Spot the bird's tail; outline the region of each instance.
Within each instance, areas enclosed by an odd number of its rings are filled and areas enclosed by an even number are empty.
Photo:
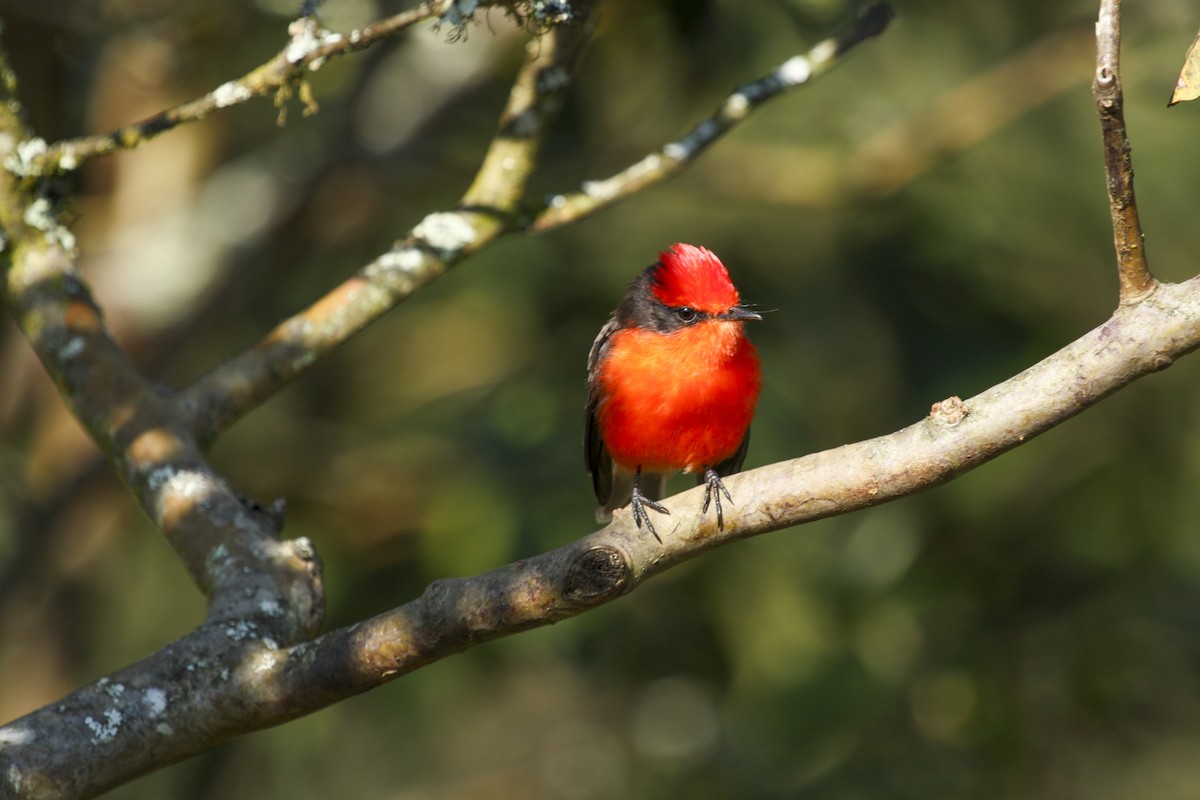
[[[600,524],[611,521],[613,510],[627,506],[631,501],[634,473],[614,464],[612,486],[608,501],[596,508],[596,519]],[[640,490],[643,497],[652,500],[661,500],[665,495],[668,473],[643,472],[640,481]]]

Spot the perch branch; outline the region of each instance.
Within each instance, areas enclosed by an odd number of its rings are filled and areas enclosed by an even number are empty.
[[[1101,125],[1109,202],[1113,228],[1119,281],[1119,304],[1135,303],[1155,289],[1158,283],[1149,270],[1145,252],[1144,234],[1140,222],[1134,191],[1134,176],[1131,158],[1131,149],[1125,125],[1119,63],[1120,35],[1120,0],[1102,0],[1096,28],[1097,58],[1093,92]]]
[[[928,417],[896,433],[756,469],[725,479],[736,503],[727,511],[724,531],[717,530],[713,515],[701,516],[698,487],[666,501],[672,516],[663,518],[662,543],[636,529],[627,513],[620,513],[610,526],[565,546],[474,577],[437,581],[414,601],[357,624],[284,648],[254,625],[234,621],[207,625],[146,659],[0,728],[0,792],[33,799],[89,796],[163,764],[195,754],[240,733],[285,722],[381,684],[480,643],[565,619],[631,592],[645,580],[703,552],[748,537],[879,504],[942,484],[1029,440],[1140,377],[1162,369],[1200,345],[1200,277],[1181,284],[1165,284],[1138,304],[1121,306],[1107,322],[1022,373],[964,402],[954,397],[936,404]]]

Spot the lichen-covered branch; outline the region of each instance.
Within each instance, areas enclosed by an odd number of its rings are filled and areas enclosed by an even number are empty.
[[[281,323],[257,344],[204,375],[182,394],[194,432],[205,440],[221,432],[236,419],[308,369],[319,357],[333,350],[459,262],[514,227],[519,200],[537,163],[537,150],[558,110],[572,71],[588,34],[591,2],[574,2],[570,24],[560,24],[531,44],[501,118],[501,124],[473,184],[455,209],[430,214],[389,250],[306,309]]]
[[[330,58],[362,50],[418,23],[438,15],[445,3],[427,0],[418,6],[343,35],[324,30],[315,16],[302,17],[289,24],[289,43],[268,61],[241,77],[227,82],[198,98],[103,134],[82,137],[48,145],[43,139],[32,137],[26,140],[14,163],[16,170],[26,175],[41,175],[75,169],[86,160],[122,149],[133,148],[179,125],[200,120],[219,110],[244,103],[254,98],[290,92],[292,86],[303,81],[307,73],[316,71]]]
[[[526,230],[532,233],[543,232],[580,219],[648,187],[673,177],[692,163],[712,144],[745,119],[759,106],[784,92],[806,84],[830,69],[857,44],[883,32],[894,17],[894,11],[888,3],[876,3],[866,9],[843,35],[821,41],[805,54],[794,56],[767,75],[740,87],[727,97],[712,115],[696,124],[687,135],[608,178],[586,182],[580,190],[553,196],[547,202],[547,206],[529,221]]]
[[[197,584],[210,594],[209,619],[261,617],[264,628],[283,641],[294,641],[318,628],[324,610],[318,562],[305,541],[279,542],[280,511],[261,509],[241,496],[208,465],[170,391],[148,381],[135,370],[106,327],[101,310],[74,266],[73,237],[59,219],[41,181],[0,169],[0,227],[6,245],[0,255],[3,300],[70,407],[182,559]],[[5,70],[4,102],[0,103],[0,160],[9,164],[21,142],[29,141],[11,73]]]
[[[635,528],[628,514],[619,512],[612,525],[566,546],[474,577],[436,581],[416,600],[368,620],[289,647],[271,639],[254,621],[231,620],[206,626],[142,661],[0,729],[0,793],[32,799],[90,796],[161,764],[195,754],[239,733],[278,724],[375,687],[476,644],[561,620],[629,593],[648,578],[701,553],[744,538],[876,505],[939,485],[1027,441],[1142,376],[1165,368],[1200,345],[1200,277],[1181,284],[1165,284],[1141,303],[1120,307],[1106,323],[1016,376],[966,401],[954,397],[936,404],[928,417],[896,433],[757,469],[725,479],[735,502],[727,507],[724,531],[717,529],[713,515],[702,516],[697,488],[665,501],[672,514],[661,521],[662,543]]]
[[[1113,228],[1119,280],[1119,303],[1124,304],[1138,301],[1158,285],[1147,264],[1144,239],[1134,192],[1134,176],[1123,111],[1123,99],[1119,63],[1120,37],[1120,0],[1102,0],[1096,28],[1097,58],[1093,92],[1101,125],[1109,202]]]

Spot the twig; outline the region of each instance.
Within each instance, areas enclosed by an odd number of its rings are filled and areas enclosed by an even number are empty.
[[[39,175],[75,169],[86,160],[122,149],[133,148],[181,124],[198,121],[221,109],[241,104],[253,98],[273,94],[301,80],[307,72],[316,71],[330,58],[362,50],[419,22],[435,16],[444,3],[428,0],[419,6],[343,35],[323,30],[312,16],[301,17],[289,25],[290,40],[287,46],[265,63],[240,78],[225,83],[201,97],[107,133],[68,140],[50,145],[39,139],[31,139],[28,155],[20,169],[26,175]]]
[[[1200,277],[1181,284],[1165,284],[1139,304],[1119,307],[1105,324],[1016,376],[964,402],[955,397],[935,405],[929,417],[896,433],[749,471],[725,479],[735,501],[720,532],[712,516],[699,514],[698,487],[668,500],[661,544],[634,527],[628,514],[619,514],[611,526],[558,549],[470,578],[436,581],[416,600],[375,617],[291,647],[281,647],[254,626],[234,622],[205,626],[144,660],[0,728],[0,795],[42,798],[89,796],[160,765],[188,757],[243,732],[284,722],[375,687],[476,644],[568,618],[629,593],[648,578],[701,553],[744,538],[883,503],[947,482],[1046,431],[1142,376],[1165,368],[1200,345]]]
[[[1144,236],[1139,218],[1134,191],[1131,152],[1123,114],[1123,95],[1120,79],[1119,57],[1120,41],[1120,0],[1102,0],[1096,26],[1097,58],[1093,92],[1101,124],[1109,200],[1117,262],[1119,285],[1119,303],[1123,305],[1136,302],[1155,289],[1158,283],[1149,270],[1145,253]]]
[[[805,84],[829,70],[854,46],[883,32],[896,14],[885,1],[868,7],[842,36],[821,41],[805,54],[794,56],[766,76],[740,87],[725,99],[712,116],[701,121],[683,138],[667,145],[607,179],[586,182],[580,191],[552,196],[546,206],[525,227],[529,233],[539,233],[585,217],[653,184],[669,179],[691,164],[714,142],[745,119],[759,106],[782,93]]]

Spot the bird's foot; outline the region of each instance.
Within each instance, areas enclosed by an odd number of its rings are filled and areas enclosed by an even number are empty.
[[[648,508],[662,514],[670,515],[670,511],[660,503],[647,497],[643,496],[636,482],[632,490],[630,504],[636,524],[640,530],[644,522],[646,527],[661,544],[661,539],[651,521],[646,510]]]
[[[728,501],[732,503],[732,498],[715,469],[709,467],[705,472],[705,482],[706,488],[704,501],[701,514],[707,513],[710,503],[714,501],[719,531],[723,529],[723,512],[721,502],[722,493]]]

